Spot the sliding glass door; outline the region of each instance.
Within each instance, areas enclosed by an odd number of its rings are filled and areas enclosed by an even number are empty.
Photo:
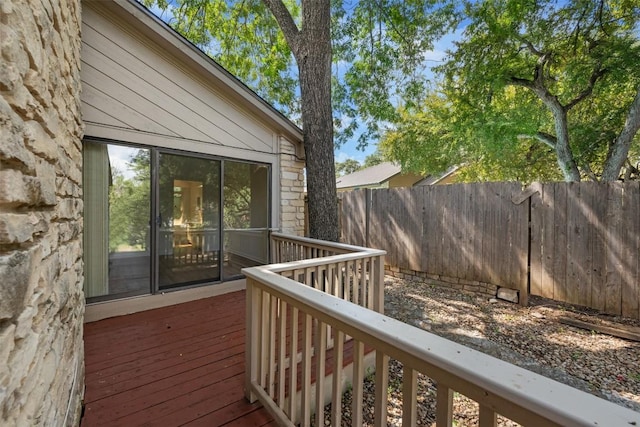
[[[224,161],[224,278],[229,279],[240,276],[242,268],[257,265],[268,264],[268,256],[269,168],[265,165],[230,161]]]
[[[85,293],[91,301],[141,295],[241,277],[242,267],[268,263],[269,193],[270,165],[236,161],[186,154],[158,148],[149,148],[85,141],[83,150],[84,231]]]
[[[220,280],[220,235],[221,198],[220,185],[220,161],[166,153],[159,153],[158,177],[159,199],[157,222],[158,228],[158,281],[160,290],[187,285]]]

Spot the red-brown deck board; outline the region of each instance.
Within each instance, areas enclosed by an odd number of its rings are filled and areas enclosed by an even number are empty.
[[[245,292],[241,291],[220,296],[85,324],[85,358],[86,372],[85,411],[81,426],[139,426],[143,425],[180,426],[257,426],[268,425],[274,420],[261,405],[248,403],[243,395],[244,373],[245,309]]]

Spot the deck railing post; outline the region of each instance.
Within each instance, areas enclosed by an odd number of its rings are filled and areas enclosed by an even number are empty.
[[[372,269],[373,277],[373,282],[372,287],[374,294],[374,305],[373,309],[380,314],[384,314],[384,255],[379,255],[374,258],[374,265]]]
[[[253,390],[253,383],[258,380],[258,369],[260,356],[259,351],[260,326],[258,318],[260,314],[256,304],[261,304],[261,300],[260,291],[254,279],[247,278],[246,283],[246,332],[245,355],[245,365],[246,369],[245,378],[245,396],[248,401],[252,403],[256,401],[257,397]]]

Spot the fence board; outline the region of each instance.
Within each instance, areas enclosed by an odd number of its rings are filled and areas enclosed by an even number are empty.
[[[555,185],[545,185],[542,189],[543,193],[542,218],[543,225],[542,248],[542,282],[543,292],[539,295],[549,298],[555,298],[554,289],[553,268],[555,260],[555,251],[556,247],[554,244],[555,238],[555,225],[554,221],[555,215]]]
[[[583,183],[585,187],[590,194],[591,203],[590,208],[590,212],[587,219],[591,227],[591,232],[588,244],[590,252],[589,275],[590,275],[591,301],[586,305],[599,310],[604,311],[605,307],[605,294],[604,290],[605,276],[605,255],[606,221],[606,204],[602,202],[606,199],[606,194],[608,187],[604,187],[598,183]]]
[[[459,246],[461,261],[458,270],[459,277],[466,280],[474,280],[476,273],[474,270],[474,259],[475,253],[474,246],[475,232],[476,228],[474,225],[474,212],[473,205],[475,201],[473,198],[474,192],[469,191],[468,184],[464,184],[459,192],[460,198],[460,213],[458,216],[459,220],[457,225],[457,229],[459,233]]]
[[[567,245],[566,232],[568,224],[566,217],[567,186],[557,183],[553,183],[554,189],[554,218],[553,222],[554,236],[553,242],[554,248],[554,254],[551,275],[553,283],[553,290],[554,299],[563,301],[567,301],[567,294],[565,286],[567,253],[566,252]]]
[[[575,285],[566,287],[566,301],[575,304],[586,305],[582,296],[585,294],[584,283],[584,279],[581,271],[582,261],[586,254],[581,250],[586,249],[584,238],[585,233],[582,227],[587,223],[582,212],[584,200],[580,198],[580,186],[575,183],[569,183],[566,185],[567,193],[567,218],[573,219],[567,225],[566,243],[567,247],[567,262],[564,283],[574,283]]]
[[[640,182],[629,182],[623,184],[623,193],[624,197],[622,210],[623,234],[623,240],[621,254],[623,261],[623,267],[621,271],[621,284],[622,288],[621,293],[621,315],[631,317],[640,318],[640,245]]]
[[[438,237],[436,233],[435,220],[433,212],[430,208],[434,202],[434,187],[424,187],[422,197],[422,217],[423,225],[422,248],[421,271],[429,272],[431,274],[437,274],[440,263],[438,257],[436,241]]]
[[[542,245],[544,240],[543,215],[543,194],[542,191],[533,194],[530,199],[531,219],[530,245],[529,246],[530,250],[529,255],[530,264],[529,281],[529,290],[531,294],[537,295],[541,295],[544,289],[543,284],[543,254]]]
[[[404,268],[405,264],[398,256],[399,251],[398,250],[400,234],[400,228],[399,223],[402,221],[399,206],[400,201],[396,190],[390,189],[384,192],[385,196],[384,206],[386,207],[387,216],[383,216],[383,224],[386,223],[386,227],[384,227],[384,241],[388,242],[389,252],[388,250],[389,262],[395,265]]]
[[[608,234],[606,242],[605,289],[605,311],[612,314],[621,314],[621,277],[622,261],[621,257],[622,233],[625,233],[622,229],[622,186],[615,183],[608,187],[606,217],[608,229]]]
[[[485,219],[483,231],[482,260],[486,263],[484,281],[491,283],[498,284],[498,275],[495,270],[500,267],[497,265],[499,261],[495,256],[497,247],[500,240],[498,235],[499,231],[499,227],[496,210],[490,208],[494,199],[491,189],[486,183],[483,190],[479,208],[484,213]]]
[[[423,189],[417,188],[413,191],[408,188],[402,188],[400,191],[403,203],[401,205],[404,209],[404,214],[406,217],[405,225],[408,229],[405,236],[405,241],[399,250],[406,250],[408,258],[408,268],[415,271],[420,271],[421,246],[420,241],[423,235],[421,216],[421,205],[419,201]]]
[[[442,254],[441,275],[453,278],[457,276],[456,248],[454,240],[455,238],[452,231],[455,226],[455,217],[453,213],[453,204],[451,186],[436,187],[438,188],[438,203],[441,211],[439,227],[442,238]]]

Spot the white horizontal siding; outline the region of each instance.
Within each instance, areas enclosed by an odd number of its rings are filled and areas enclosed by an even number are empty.
[[[82,84],[83,118],[86,122],[88,136],[94,129],[102,138],[112,127],[114,138],[129,134],[129,142],[142,142],[150,139],[157,140],[165,137],[172,141],[171,146],[182,140],[178,145],[183,148],[190,143],[200,146],[207,144],[230,151],[252,152],[247,157],[278,152],[275,133],[262,122],[225,98],[211,86],[160,52],[161,48],[135,34],[135,30],[118,26],[86,5],[83,9],[82,50]],[[212,152],[208,149],[202,152]]]

